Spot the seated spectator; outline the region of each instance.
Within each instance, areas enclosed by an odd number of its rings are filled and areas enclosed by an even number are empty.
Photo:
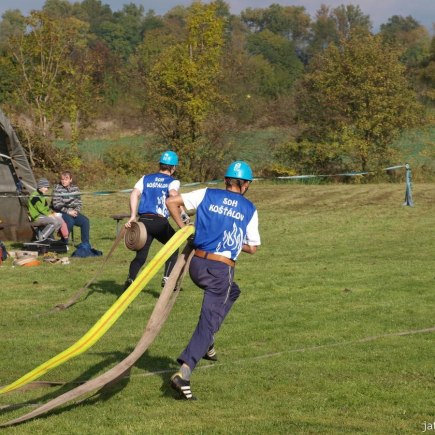
[[[47,199],[45,195],[48,191],[50,187],[49,181],[45,178],[40,178],[37,183],[37,189],[29,195],[28,206],[29,215],[32,222],[39,223],[39,226],[44,227],[41,231],[39,237],[39,241],[43,241],[49,239],[53,233],[60,231],[62,239],[65,243],[68,243],[68,237],[69,233],[65,222],[59,213],[53,212],[49,207]]]
[[[60,175],[60,183],[54,187],[52,204],[52,208],[57,212],[61,213],[62,217],[66,223],[70,234],[73,230],[73,226],[78,226],[81,230],[81,242],[89,244],[90,226],[89,219],[81,213],[82,203],[80,195],[80,191],[77,185],[73,184],[73,179],[70,171],[63,171]]]

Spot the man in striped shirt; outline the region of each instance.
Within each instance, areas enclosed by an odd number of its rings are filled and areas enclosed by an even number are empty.
[[[72,172],[68,171],[63,171],[60,175],[60,183],[55,186],[53,193],[52,208],[57,212],[61,213],[63,218],[67,225],[70,235],[74,226],[78,226],[81,230],[81,242],[89,244],[90,225],[89,220],[85,215],[81,213],[82,205],[82,201],[80,195],[80,191],[77,185],[73,184]]]

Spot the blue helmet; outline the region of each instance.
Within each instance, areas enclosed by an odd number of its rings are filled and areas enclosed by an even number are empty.
[[[168,150],[169,151],[166,151],[161,155],[159,163],[168,165],[173,166],[179,165],[178,164],[178,157],[176,153]]]
[[[232,178],[245,180],[250,181],[254,180],[253,179],[253,175],[252,171],[250,167],[246,162],[242,161],[236,161],[232,163],[231,163],[227,169],[225,176],[227,178]]]

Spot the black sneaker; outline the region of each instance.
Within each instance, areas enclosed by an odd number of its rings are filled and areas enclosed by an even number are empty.
[[[170,384],[173,389],[180,393],[181,398],[185,400],[198,400],[192,394],[190,386],[190,381],[187,381],[182,378],[180,373],[178,372],[171,377],[171,381]]]
[[[127,290],[128,287],[132,284],[134,280],[130,278],[129,278],[125,281],[123,289],[124,291]]]
[[[204,356],[203,355],[203,359],[209,360],[211,361],[215,361],[219,360],[217,358],[216,351],[214,347],[214,344],[212,344],[208,349],[208,350]]]

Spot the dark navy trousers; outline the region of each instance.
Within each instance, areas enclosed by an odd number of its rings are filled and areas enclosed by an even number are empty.
[[[219,329],[226,316],[234,303],[240,295],[240,290],[238,286],[234,281],[234,268],[224,263],[212,260],[200,258],[194,256],[191,261],[189,272],[191,278],[196,285],[204,290],[204,295],[199,319],[195,330],[187,346],[177,360],[180,364],[186,363],[192,371],[206,353],[210,345],[213,343],[214,335]]]
[[[80,213],[75,217],[62,212],[62,217],[67,224],[69,235],[72,231],[74,226],[80,227],[81,233],[81,242],[86,243],[90,243],[90,226],[89,219],[84,215]]]

